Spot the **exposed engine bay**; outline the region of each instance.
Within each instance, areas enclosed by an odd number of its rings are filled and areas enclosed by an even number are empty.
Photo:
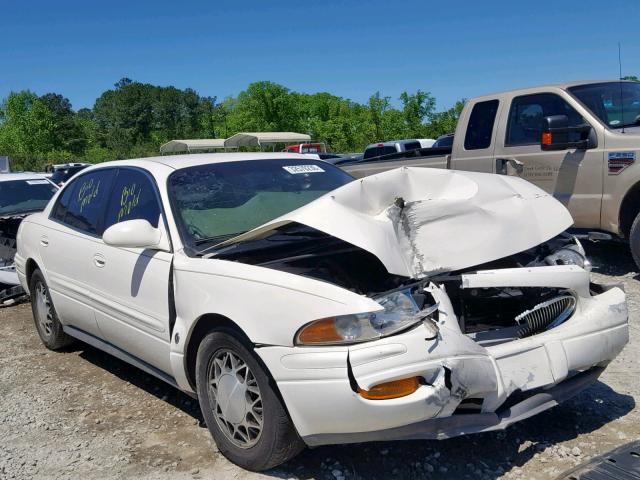
[[[436,302],[424,288],[430,283],[444,287],[456,313],[461,331],[485,346],[534,335],[558,325],[571,316],[576,303],[573,293],[563,288],[524,287],[465,288],[460,280],[463,274],[486,270],[564,265],[577,265],[588,270],[591,268],[580,242],[573,236],[563,233],[529,250],[464,270],[437,274],[417,281],[388,273],[378,258],[365,250],[312,228],[301,225],[288,225],[278,229],[267,237],[222,247],[206,255],[206,257],[235,261],[271,268],[332,283],[357,293],[375,298],[397,290],[409,291],[420,311]]]
[[[14,264],[14,258],[16,251],[16,238],[19,226],[25,215],[17,215],[15,216],[0,217],[0,304],[19,297],[23,295],[24,291],[19,283]]]

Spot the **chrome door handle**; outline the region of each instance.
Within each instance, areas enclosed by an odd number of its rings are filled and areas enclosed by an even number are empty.
[[[47,247],[49,245],[49,241],[47,237],[46,236],[42,236],[40,242],[42,246]]]
[[[106,264],[106,260],[103,255],[99,254],[95,254],[93,258],[94,264],[96,267],[101,268],[105,266]]]

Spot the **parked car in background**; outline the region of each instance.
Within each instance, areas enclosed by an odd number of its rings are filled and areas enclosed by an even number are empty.
[[[292,153],[311,153],[318,154],[326,152],[326,147],[324,143],[316,142],[318,143],[303,143],[299,144],[289,145],[282,151]]]
[[[433,139],[418,139],[418,141],[420,144],[421,148],[431,148],[434,144],[437,141]]]
[[[16,263],[21,283],[30,293],[35,324],[43,344],[54,351],[79,338],[197,397],[205,420],[222,455],[250,470],[263,470],[285,462],[307,445],[417,438],[441,438],[502,428],[551,407],[592,384],[629,339],[625,294],[619,287],[590,284],[589,265],[578,241],[562,233],[573,223],[568,211],[553,197],[522,179],[477,173],[418,168],[397,169],[354,182],[345,172],[323,161],[286,153],[240,153],[173,156],[111,162],[92,166],[71,179],[43,212],[25,218],[19,230]]]
[[[52,175],[50,178],[52,182],[59,186],[63,186],[65,182],[74,175],[90,165],[91,164],[85,163],[70,163],[64,164],[53,165],[52,170]]]
[[[453,145],[454,137],[454,133],[449,133],[451,134],[446,134],[439,137],[436,140],[432,146],[432,148],[439,148],[446,147],[451,148]]]
[[[406,139],[404,140],[395,140],[370,144],[364,149],[363,159],[367,159],[393,153],[403,152],[422,148],[420,141],[415,139]]]
[[[15,270],[14,259],[16,248],[16,238],[19,226],[24,218],[29,214],[43,210],[58,189],[58,187],[47,179],[43,175],[31,173],[9,173],[0,175],[0,304],[24,294]]]
[[[494,173],[524,178],[556,197],[569,209],[575,221],[575,228],[596,232],[599,239],[602,231],[614,235],[630,243],[632,255],[640,268],[640,165],[637,160],[640,149],[640,83],[623,81],[583,81],[521,89],[474,98],[466,103],[459,120],[450,152],[435,148],[367,159],[350,164],[340,164],[346,171],[357,177],[378,173],[401,166],[419,166]]]

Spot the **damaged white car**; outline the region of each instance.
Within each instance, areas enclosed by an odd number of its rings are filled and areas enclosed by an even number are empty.
[[[30,214],[43,210],[59,188],[42,174],[32,173],[5,173],[0,175],[0,305],[6,305],[23,296],[24,291],[19,282],[14,263],[14,257],[16,250],[16,238],[19,226],[23,219]]]
[[[173,156],[107,163],[89,168],[68,183],[44,212],[28,217],[21,225],[16,263],[22,284],[30,291],[35,322],[44,345],[56,350],[76,338],[104,350],[198,397],[206,423],[222,454],[251,471],[266,469],[288,460],[308,445],[399,439],[437,439],[502,428],[554,406],[592,384],[628,341],[626,299],[620,287],[592,284],[583,249],[572,237],[562,234],[573,222],[565,207],[543,191],[519,178],[468,172],[404,168],[355,181],[339,169],[303,155],[238,153]]]

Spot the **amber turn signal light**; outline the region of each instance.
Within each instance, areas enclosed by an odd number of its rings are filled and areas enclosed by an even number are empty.
[[[553,141],[552,133],[550,132],[543,132],[542,135],[541,143],[544,145],[552,145]]]
[[[299,333],[297,339],[299,343],[308,344],[338,342],[344,339],[337,333],[334,316],[316,321],[303,328]]]
[[[383,400],[403,397],[412,394],[418,389],[419,385],[418,377],[409,378],[385,383],[373,386],[370,390],[365,390],[359,389],[358,393],[364,398],[371,400]]]

